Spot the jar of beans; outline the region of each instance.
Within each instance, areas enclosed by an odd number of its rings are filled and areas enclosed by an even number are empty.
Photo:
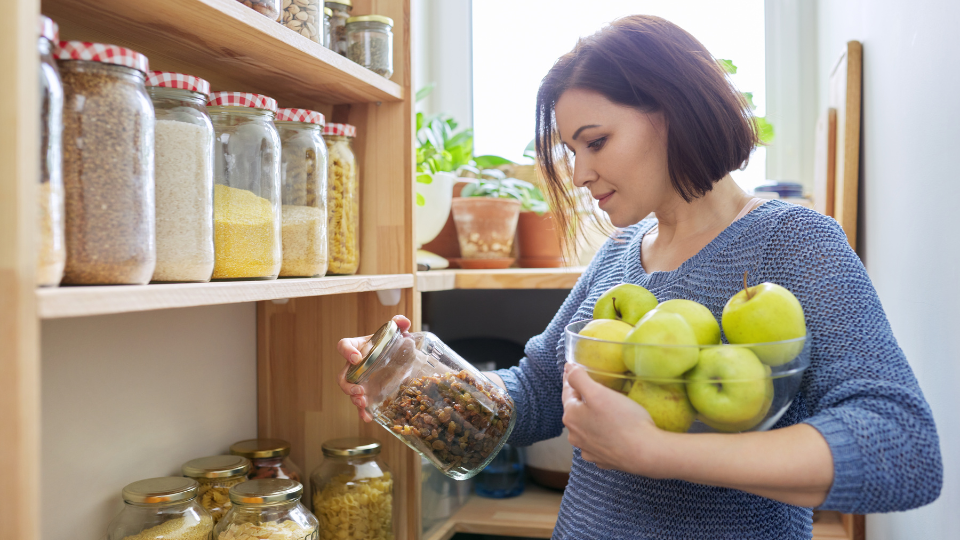
[[[64,190],[62,172],[63,88],[54,53],[59,42],[57,24],[45,16],[40,16],[40,33],[38,41],[38,50],[40,58],[41,143],[40,148],[40,181],[38,197],[40,242],[37,255],[36,284],[40,286],[57,286],[61,281],[66,260],[66,249],[64,239]]]
[[[376,15],[366,15],[347,19],[346,31],[347,35],[347,57],[352,61],[386,78],[392,77],[393,71],[393,20],[387,17]]]
[[[516,421],[515,404],[506,391],[495,384],[430,332],[400,333],[394,321],[389,321],[378,330],[364,347],[365,354],[361,362],[351,367],[346,374],[346,380],[363,388],[367,403],[367,412],[383,427],[426,458],[442,472],[453,479],[462,480],[473,477],[489,464],[508,438]]]
[[[328,249],[329,255],[328,274],[348,275],[355,274],[359,267],[359,177],[357,160],[350,142],[356,135],[356,128],[348,124],[327,124],[324,129],[324,137],[329,152],[328,193]]]
[[[298,482],[286,479],[272,478],[246,481],[231,488],[229,494],[233,507],[215,527],[213,537],[217,540],[317,540],[318,523],[316,517],[300,502],[303,492],[303,486]]]
[[[195,479],[180,477],[162,477],[138,481],[125,486],[122,492],[124,508],[108,526],[106,540],[148,540],[165,539],[188,540],[209,540],[214,527],[212,516],[197,502],[199,486]]]
[[[135,51],[114,45],[73,41],[61,42],[57,57],[64,90],[63,173],[65,189],[67,257],[63,282],[69,284],[144,284],[150,281],[155,265],[154,171],[154,108],[144,86],[148,65],[147,57]]]
[[[295,480],[299,482],[301,478],[301,471],[290,458],[291,447],[289,442],[279,439],[252,439],[238,442],[230,447],[230,454],[247,458],[251,463],[251,468],[248,474],[248,479],[278,478]]]
[[[236,0],[272,20],[277,20],[280,18],[281,6],[281,2],[284,0]]]
[[[251,464],[249,460],[241,456],[227,455],[200,458],[189,461],[182,466],[182,472],[184,476],[196,480],[198,484],[198,501],[212,516],[214,523],[218,522],[232,506],[229,497],[229,488],[246,481]]]
[[[346,23],[352,9],[352,0],[326,0],[324,6],[331,9],[330,26],[330,43],[329,48],[343,56],[347,56],[347,46]]]
[[[276,101],[266,96],[236,92],[215,92],[210,95],[207,105],[215,131],[214,172],[214,234],[215,250],[214,280],[276,279],[281,267],[281,232],[280,185],[281,144],[274,120],[277,109]]]

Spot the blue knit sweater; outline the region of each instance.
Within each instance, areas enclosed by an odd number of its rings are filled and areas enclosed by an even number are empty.
[[[591,318],[596,299],[611,286],[627,281],[647,288],[661,301],[678,298],[696,300],[709,308],[719,320],[725,302],[741,288],[743,271],[748,270],[751,284],[769,281],[782,285],[794,293],[804,308],[811,346],[811,365],[804,375],[800,393],[775,428],[803,422],[815,427],[828,441],[835,467],[834,483],[822,508],[850,513],[891,512],[917,507],[937,499],[942,483],[942,465],[938,439],[931,411],[903,354],[892,333],[878,297],[865,270],[836,221],[801,207],[771,200],[734,223],[675,271],[646,273],[641,265],[640,242],[653,223],[647,220],[626,229],[600,249],[544,333],[529,340],[520,367],[498,371],[517,406],[518,418],[510,443],[522,446],[561,435],[562,426],[563,329],[569,322]],[[581,458],[576,448],[569,482],[563,497],[554,538],[693,540],[786,540],[812,538],[812,509],[785,504],[737,490],[702,485],[676,480],[655,480],[618,471],[602,470]]]

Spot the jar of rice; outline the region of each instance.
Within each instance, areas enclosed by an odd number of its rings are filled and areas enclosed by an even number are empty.
[[[212,517],[197,501],[198,483],[191,478],[177,477],[162,477],[138,481],[128,485],[121,492],[125,504],[123,509],[108,526],[107,540],[210,540],[214,525]]]

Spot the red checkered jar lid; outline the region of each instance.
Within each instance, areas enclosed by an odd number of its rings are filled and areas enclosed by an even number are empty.
[[[356,137],[356,127],[352,125],[346,124],[331,123],[325,125],[323,133],[325,135]]]
[[[60,41],[56,57],[59,60],[80,60],[97,62],[122,66],[135,69],[145,73],[149,72],[149,64],[146,56],[133,50],[115,45],[77,41]]]
[[[323,114],[319,112],[310,110],[293,108],[283,108],[278,111],[276,121],[309,123],[323,126],[325,123],[325,118]]]
[[[50,18],[40,15],[39,32],[41,37],[50,41],[56,46],[59,42],[59,34],[58,25]]]
[[[210,86],[209,82],[201,78],[190,75],[178,73],[157,71],[152,71],[147,74],[146,81],[146,86],[151,86],[187,90],[200,93],[205,95],[210,93]]]
[[[245,107],[268,110],[274,113],[277,113],[277,102],[272,98],[258,94],[238,92],[221,92],[210,93],[207,106],[228,106]]]

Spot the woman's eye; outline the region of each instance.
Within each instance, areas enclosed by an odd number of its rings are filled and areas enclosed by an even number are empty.
[[[602,148],[606,141],[606,137],[602,137],[592,141],[588,144],[588,148],[594,150],[598,150]]]

